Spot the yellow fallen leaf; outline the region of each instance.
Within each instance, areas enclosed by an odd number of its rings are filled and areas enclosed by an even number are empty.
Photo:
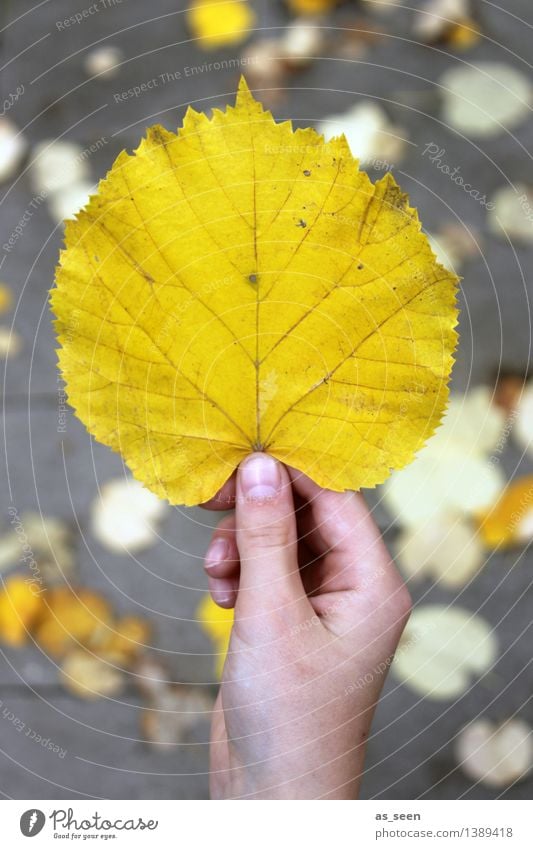
[[[75,643],[88,645],[93,642],[97,643],[101,634],[106,632],[106,627],[112,618],[111,608],[108,602],[100,595],[90,590],[84,589],[77,590],[69,587],[62,587],[46,592],[45,613],[35,633],[36,639],[43,649],[53,655],[60,656]]]
[[[215,657],[215,667],[218,678],[221,678],[231,635],[234,617],[234,611],[231,609],[225,609],[220,607],[214,602],[209,594],[206,594],[197,609],[197,617],[203,630],[210,638],[213,642],[217,651]]]
[[[132,616],[127,616],[110,625],[109,629],[95,645],[95,651],[101,656],[111,656],[118,660],[127,663],[134,659],[145,647],[151,633],[150,624],[145,620]]]
[[[12,293],[10,289],[6,284],[0,283],[0,313],[6,312],[11,308],[13,299]]]
[[[36,620],[43,610],[43,597],[37,584],[22,576],[14,575],[6,580],[0,593],[0,640],[12,646],[19,647],[25,643]]]
[[[494,548],[500,547],[504,548],[527,543],[533,539],[533,475],[527,475],[509,484],[493,507],[482,516],[480,522],[480,536],[487,546]]]
[[[255,13],[246,0],[192,0],[187,15],[188,24],[192,32],[196,37],[200,46],[206,50],[210,50],[239,43],[247,37],[256,20]]]
[[[297,14],[320,14],[328,11],[339,5],[339,0],[287,0],[288,6],[291,11]]]
[[[451,28],[448,37],[448,42],[451,46],[460,50],[467,50],[479,43],[482,36],[479,28],[475,21],[467,18]]]
[[[66,228],[66,242],[52,298],[61,350],[60,363],[71,404],[95,438],[121,452],[136,478],[171,503],[197,504],[213,496],[241,460],[253,450],[264,450],[312,477],[320,485],[338,491],[373,486],[410,461],[438,425],[446,403],[456,337],[456,277],[436,262],[416,214],[390,173],[375,184],[359,169],[344,137],[326,142],[313,129],[293,130],[289,121],[278,125],[254,98],[243,80],[235,105],[208,117],[189,109],[178,135],[154,126],[132,156],[123,151],[85,209]]]

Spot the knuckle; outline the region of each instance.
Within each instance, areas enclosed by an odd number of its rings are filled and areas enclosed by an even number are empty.
[[[285,523],[275,523],[268,525],[256,525],[249,528],[245,532],[247,540],[249,546],[263,550],[278,551],[287,547],[292,544],[292,532],[290,527]]]

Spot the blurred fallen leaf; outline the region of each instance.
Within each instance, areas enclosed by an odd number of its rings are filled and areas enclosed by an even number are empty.
[[[207,634],[214,644],[216,651],[214,658],[217,677],[221,679],[231,634],[235,612],[231,609],[224,609],[220,607],[214,602],[209,594],[205,594],[197,609],[196,615],[202,630]]]
[[[72,533],[68,525],[59,518],[43,516],[37,513],[27,512],[20,515],[11,528],[0,536],[0,570],[13,565],[24,557],[31,556],[35,561],[42,583],[48,585],[71,575],[75,564]]]
[[[290,11],[296,14],[309,15],[325,13],[337,7],[342,0],[285,0]]]
[[[108,79],[116,76],[120,68],[120,64],[124,58],[123,51],[118,47],[110,45],[105,45],[92,50],[86,56],[84,62],[84,68],[89,77],[97,76],[102,79]]]
[[[524,391],[527,387],[526,383],[527,377],[527,373],[511,370],[505,370],[499,368],[496,380],[494,399],[494,403],[502,409],[506,416],[511,417],[511,427],[514,423],[517,415],[517,409],[520,403]],[[533,438],[533,426],[531,429],[531,438]],[[533,393],[532,395],[532,406],[533,404]]]
[[[21,336],[11,327],[0,326],[0,358],[7,359],[17,355],[21,352],[23,345]]]
[[[283,33],[279,40],[279,50],[281,55],[290,68],[301,69],[310,65],[316,55],[319,55],[324,42],[323,30],[307,19],[297,19],[284,29]]]
[[[29,167],[29,174],[33,189],[37,197],[45,198],[51,215],[57,223],[73,217],[87,202],[95,187],[91,181],[88,160],[88,152],[79,145],[71,142],[60,140],[45,140],[34,147]]]
[[[529,244],[533,243],[533,188],[523,183],[518,183],[513,186],[504,186],[497,190],[491,198],[488,221],[490,232],[496,236],[506,241],[510,239]]]
[[[91,700],[103,697],[112,697],[118,695],[123,688],[125,681],[123,673],[104,660],[83,649],[72,649],[65,657],[61,666],[61,676],[62,682],[66,689],[76,696]]]
[[[492,506],[505,486],[506,480],[497,462],[493,462],[487,455],[492,451],[498,449],[503,437],[506,420],[505,412],[492,403],[492,391],[486,387],[479,387],[464,395],[452,396],[441,427],[408,467],[392,475],[383,486],[383,499],[387,508],[400,524],[415,528],[421,523],[436,519],[442,514],[474,515]]]
[[[533,382],[528,381],[520,395],[517,401],[513,423],[513,436],[517,444],[533,457]]]
[[[459,696],[469,688],[473,679],[482,675],[490,668],[497,656],[497,640],[492,628],[485,620],[465,609],[443,605],[427,605],[415,609],[408,623],[391,667],[394,675],[409,687],[428,699],[439,700],[450,700]]]
[[[11,120],[5,117],[0,117],[0,182],[14,179],[17,172],[28,147],[26,139]]]
[[[81,146],[72,142],[61,140],[48,139],[38,144],[33,148],[32,155],[29,165],[29,174],[33,190],[37,194],[47,196],[63,190],[72,185],[90,179],[90,173],[87,159]]]
[[[406,146],[407,132],[401,128],[395,126],[390,122],[386,113],[377,103],[369,102],[359,102],[344,113],[331,115],[320,122],[316,129],[325,136],[326,140],[330,140],[344,133],[353,156],[360,160],[362,167],[372,164],[377,160],[384,160],[385,164],[390,166],[399,162],[403,156]]]
[[[144,699],[148,701],[148,707],[141,715],[141,726],[147,742],[154,744],[159,748],[172,747],[183,741],[194,727],[212,711],[214,698],[203,686],[172,683],[169,679],[169,673],[163,664],[150,655],[143,655],[138,660],[134,668],[135,679]]]
[[[43,611],[43,598],[38,585],[29,578],[18,575],[13,575],[6,579],[0,591],[0,641],[15,647],[21,647],[27,640],[36,621]]]
[[[500,724],[494,723],[487,719],[479,719],[462,729],[458,735],[455,744],[455,752],[458,763],[467,777],[476,782],[480,781],[489,786],[497,788],[509,786],[525,777],[533,765],[533,733],[531,728],[523,719],[512,718]]]
[[[112,623],[97,641],[93,641],[94,649],[98,655],[105,658],[109,656],[126,665],[135,660],[141,652],[146,651],[146,645],[151,635],[151,625],[146,620],[132,616],[127,616]]]
[[[191,0],[187,13],[187,20],[189,28],[198,41],[198,45],[205,50],[212,50],[240,43],[248,37],[256,21],[255,13],[247,0]]]
[[[186,739],[190,731],[194,729],[200,721],[209,719],[213,705],[213,699],[201,688],[197,686],[180,684],[171,686],[160,692],[150,707],[142,712],[141,719],[141,725],[146,741],[159,749],[172,748]]]
[[[434,579],[440,586],[452,589],[464,586],[482,567],[485,557],[484,547],[472,524],[454,515],[440,515],[438,518],[403,531],[396,542],[397,561],[404,575],[410,580],[419,580],[426,576]]]
[[[11,290],[6,284],[0,282],[0,313],[8,312],[12,308],[13,298]]]
[[[480,234],[471,231],[465,226],[450,224],[442,227],[438,232],[428,235],[429,242],[437,258],[437,261],[457,274],[460,272],[462,266],[465,261],[481,255],[482,242]]]
[[[91,513],[92,532],[101,544],[111,551],[122,553],[126,551],[138,551],[156,543],[158,539],[158,524],[167,512],[168,506],[139,482],[131,479],[118,479],[109,481],[102,486],[100,493],[93,502]]]
[[[508,548],[518,545],[525,545],[533,540],[533,475],[527,475],[509,483],[495,504],[480,520],[480,534],[485,544],[491,548]]]
[[[64,586],[48,590],[45,595],[45,610],[35,631],[35,638],[44,651],[54,656],[61,656],[75,644],[86,646],[98,645],[101,634],[107,633],[107,627],[112,621],[112,612],[110,603],[101,595],[85,588],[78,589]]]
[[[491,137],[512,129],[521,123],[529,116],[533,89],[528,78],[512,66],[497,62],[482,62],[475,66],[470,64],[455,66],[446,71],[438,81],[443,102],[443,119],[452,128],[472,137]]]
[[[480,43],[482,38],[482,32],[476,21],[472,18],[466,18],[454,26],[452,26],[445,40],[449,46],[459,51],[468,50]]]
[[[459,49],[467,49],[478,43],[481,37],[480,28],[471,16],[470,0],[428,0],[417,12],[414,23],[413,32],[416,37],[427,43],[432,44],[444,43]]]
[[[320,485],[339,491],[373,486],[410,461],[438,425],[448,397],[448,382],[457,338],[456,277],[436,264],[415,211],[389,172],[374,184],[357,166],[344,139],[327,143],[311,128],[293,131],[290,122],[276,123],[241,80],[235,106],[214,110],[211,118],[190,109],[177,135],[155,126],[132,156],[123,151],[86,209],[66,229],[66,242],[51,297],[61,349],[58,357],[70,400],[78,416],[99,440],[121,452],[137,479],[171,503],[197,504],[212,498],[241,460],[253,450],[264,450],[308,474]],[[124,515],[128,538],[135,531],[130,516]],[[110,517],[106,536],[112,541],[117,532]],[[170,163],[176,179],[167,178]],[[179,224],[172,209],[180,207]],[[218,279],[213,281],[213,255]]]
[[[79,181],[51,194],[48,199],[48,209],[53,219],[58,223],[67,220],[73,219],[76,215],[88,202],[91,194],[95,191],[95,184],[87,181]]]

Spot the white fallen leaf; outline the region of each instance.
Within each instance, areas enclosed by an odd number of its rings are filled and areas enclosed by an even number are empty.
[[[513,437],[519,446],[533,456],[533,382],[528,382],[520,394],[514,414]]]
[[[51,215],[54,220],[59,223],[67,219],[72,219],[88,202],[90,195],[95,192],[96,188],[94,184],[87,181],[79,181],[64,187],[50,194],[48,198],[48,207]]]
[[[0,358],[6,359],[17,355],[22,349],[22,339],[18,333],[10,327],[0,326]]]
[[[413,31],[415,36],[426,42],[436,41],[448,31],[451,25],[459,23],[470,17],[470,0],[429,0],[418,11],[414,20]]]
[[[463,771],[473,781],[480,781],[491,787],[505,787],[525,777],[533,765],[533,731],[526,722],[518,718],[512,718],[501,724],[496,724],[486,719],[477,720],[462,729],[456,740],[455,751],[457,760]]]
[[[311,64],[315,55],[319,54],[324,42],[322,29],[305,19],[297,19],[286,28],[279,42],[279,52],[292,67],[301,68]]]
[[[515,186],[505,186],[496,191],[491,200],[492,205],[489,211],[488,221],[490,231],[495,235],[501,238],[514,240],[528,244],[533,242],[533,188],[518,182]]]
[[[432,250],[436,257],[438,262],[442,265],[457,274],[461,265],[462,259],[456,250],[455,242],[446,240],[441,234],[426,233]]]
[[[387,508],[399,523],[409,527],[435,519],[443,513],[452,512],[470,515],[485,511],[495,502],[505,486],[506,480],[499,467],[483,457],[471,455],[453,448],[445,448],[436,455],[426,446],[415,461],[403,470],[393,474],[383,486],[383,499]]]
[[[89,168],[86,155],[81,146],[71,142],[60,140],[45,140],[34,148],[29,168],[29,172],[33,189],[37,194],[46,196],[66,189],[73,184],[86,181],[90,176]]]
[[[385,111],[376,102],[359,102],[344,113],[331,115],[318,124],[317,130],[329,140],[344,133],[346,137],[353,155],[358,158],[363,166],[370,164],[378,160],[384,160],[391,164],[397,163],[403,155],[406,145],[406,131],[391,124]]]
[[[21,553],[20,546],[15,534],[9,532],[4,534],[0,538],[0,573],[1,573],[16,565],[21,557]]]
[[[149,709],[143,711],[141,719],[143,732],[147,742],[157,746],[157,749],[172,748],[183,741],[191,730],[201,721],[209,719],[213,704],[213,700],[201,688],[187,685],[168,686],[158,694],[157,700],[153,701]]]
[[[415,609],[407,625],[392,665],[394,675],[413,690],[429,699],[443,700],[456,698],[468,689],[474,679],[480,676],[490,668],[497,655],[497,641],[491,626],[483,619],[462,608],[443,605],[427,605]]]
[[[489,137],[504,133],[506,129],[512,129],[525,120],[530,115],[533,90],[530,80],[522,73],[509,65],[497,62],[484,62],[474,66],[461,64],[446,71],[439,81],[443,104],[443,118],[446,123],[460,132],[475,137]]]
[[[9,118],[0,117],[0,182],[14,178],[20,164],[27,150],[27,141],[15,125]]]
[[[158,538],[157,524],[167,512],[168,505],[151,492],[143,487],[141,483],[135,480],[118,479],[107,482],[101,489],[100,496],[95,499],[92,508],[92,530],[97,539],[110,550],[124,553],[125,549],[132,551],[140,550],[154,544]]]
[[[107,45],[91,50],[87,55],[84,62],[84,68],[89,77],[98,76],[103,79],[111,78],[117,74],[121,63],[124,57],[123,51],[119,48],[111,45]]]
[[[42,516],[37,513],[28,512],[22,514],[13,521],[10,528],[0,537],[0,572],[15,565],[24,558],[30,556],[35,562],[38,574],[48,585],[59,579],[63,580],[72,573],[75,561],[71,531],[63,521],[57,518]]]
[[[387,508],[399,523],[411,528],[444,514],[472,515],[490,508],[505,487],[506,481],[498,463],[487,455],[501,444],[506,421],[505,411],[492,403],[492,391],[486,387],[479,387],[463,395],[451,396],[447,412],[440,427],[412,463],[402,470],[394,473],[382,486],[383,499]]]
[[[405,530],[401,533],[396,542],[396,559],[404,575],[410,580],[418,580],[426,576],[433,578],[442,586],[450,589],[462,587],[479,571],[485,559],[485,551],[478,535],[470,524],[458,517],[444,514],[433,520]]]
[[[280,40],[276,38],[266,38],[258,40],[246,48],[241,57],[243,65],[246,69],[246,78],[253,87],[263,86],[274,89],[273,92],[265,92],[271,101],[276,93],[275,90],[284,80],[286,72],[285,62],[280,47]]]
[[[124,686],[124,677],[120,670],[98,657],[83,649],[73,649],[66,656],[61,667],[61,677],[65,688],[75,695],[88,699],[96,699],[102,697],[112,697],[118,695]]]
[[[466,227],[449,224],[436,233],[427,233],[430,244],[439,262],[443,265],[456,273],[460,271],[464,261],[480,255],[480,235],[470,232]]]
[[[504,411],[493,403],[494,389],[484,386],[479,386],[469,390],[466,394],[455,394],[451,395],[446,413],[441,426],[428,444],[434,449],[439,450],[441,446],[453,444],[462,446],[465,452],[481,455],[489,453],[497,448],[501,439],[506,423],[506,417]]]

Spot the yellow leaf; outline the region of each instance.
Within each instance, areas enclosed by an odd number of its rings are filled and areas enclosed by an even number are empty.
[[[505,548],[527,543],[533,539],[533,475],[527,475],[508,485],[494,506],[482,516],[480,526],[480,535],[485,544],[492,548],[501,547]]]
[[[481,39],[481,33],[475,21],[469,19],[465,19],[458,23],[451,28],[448,38],[449,43],[451,46],[461,50],[469,49],[479,43]]]
[[[437,263],[416,215],[390,173],[375,184],[357,166],[344,137],[326,142],[312,129],[293,130],[289,121],[278,125],[242,82],[235,107],[215,111],[211,119],[190,109],[178,135],[154,126],[132,156],[123,151],[87,206],[66,228],[66,244],[52,297],[61,349],[60,362],[72,406],[96,439],[121,452],[136,478],[171,503],[195,504],[212,497],[243,458],[253,450],[263,450],[309,475],[320,485],[338,491],[373,486],[410,461],[437,427],[446,403],[456,337],[456,277]]]
[[[109,626],[109,629],[95,645],[95,649],[99,655],[106,657],[111,656],[120,661],[127,663],[134,659],[145,646],[151,634],[151,628],[148,622],[137,617],[128,616]]]
[[[0,313],[7,312],[11,308],[13,299],[12,292],[6,284],[0,283]]]
[[[14,575],[7,579],[0,594],[0,640],[10,645],[17,647],[25,643],[31,629],[43,609],[43,599],[36,584],[18,575]]]
[[[231,635],[234,617],[234,611],[231,609],[225,609],[220,607],[214,602],[209,594],[206,594],[197,609],[197,616],[202,628],[213,642],[217,651],[215,658],[215,667],[218,678],[221,678]]]
[[[46,612],[36,631],[36,638],[43,649],[51,654],[60,656],[75,643],[86,645],[97,641],[112,618],[110,605],[103,597],[90,590],[82,589],[76,590],[69,587],[61,587],[47,592],[45,606]]]
[[[200,46],[208,50],[239,43],[247,37],[250,29],[254,26],[256,17],[247,0],[193,0],[188,11],[188,23],[191,30],[198,40]]]
[[[287,0],[289,8],[291,11],[297,14],[320,14],[328,11],[339,5],[339,0]]]

